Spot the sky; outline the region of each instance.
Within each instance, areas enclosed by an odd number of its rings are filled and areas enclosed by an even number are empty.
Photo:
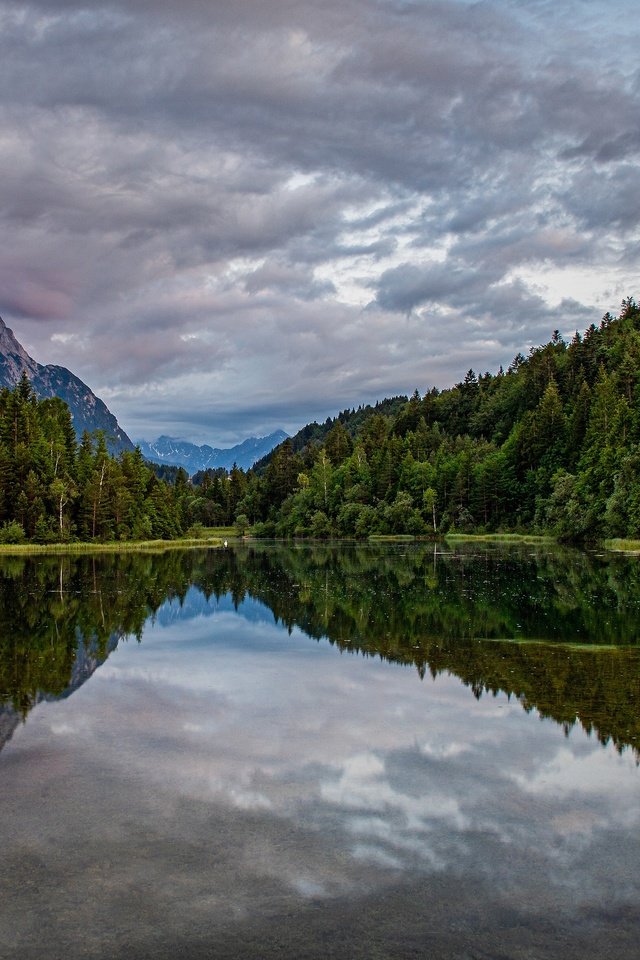
[[[640,76],[636,4],[628,0],[228,0],[0,0],[0,314],[36,361],[66,365],[102,397],[133,439],[153,439],[161,433],[222,447],[279,428],[292,432],[309,421],[391,395],[451,386],[470,369],[494,372],[520,352],[547,341],[556,328],[569,338],[635,294],[640,245]]]

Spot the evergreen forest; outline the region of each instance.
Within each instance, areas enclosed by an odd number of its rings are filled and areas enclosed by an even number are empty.
[[[534,532],[579,542],[613,537],[640,538],[640,307],[628,297],[616,318],[609,314],[567,343],[556,330],[548,343],[516,356],[506,371],[478,374],[469,369],[463,381],[446,390],[432,389],[344,411],[322,424],[309,424],[247,472],[238,468],[207,470],[190,479],[182,468],[153,467],[137,450],[111,457],[101,433],[76,439],[68,407],[58,398],[37,400],[25,375],[14,390],[0,390],[0,540],[64,541],[173,539],[208,527],[235,524],[238,531],[260,537],[365,538],[374,535],[438,536],[447,532]]]
[[[192,503],[193,518],[206,523],[234,519],[225,513],[224,486],[229,479],[240,497],[231,499],[240,528],[252,523],[255,535],[286,537],[366,537],[378,534],[436,535],[447,532],[536,532],[576,541],[640,536],[640,309],[630,297],[623,302],[619,317],[609,315],[567,343],[556,330],[547,344],[517,355],[507,370],[477,375],[473,370],[451,389],[386,400],[375,406],[345,411],[323,424],[311,424],[281,445],[246,476],[223,478],[213,474],[194,477],[201,496]]]
[[[79,442],[75,435],[69,408],[60,398],[37,399],[27,377],[25,373],[13,391],[3,387],[0,395],[0,542],[62,542],[79,539],[89,541],[163,539],[173,539],[182,533],[182,492],[187,483],[186,472],[176,475],[173,484],[160,480],[142,458],[139,450],[124,452],[117,458],[109,454],[105,437],[99,430],[94,437],[85,432]]]

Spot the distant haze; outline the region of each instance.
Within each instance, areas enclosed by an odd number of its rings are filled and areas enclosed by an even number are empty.
[[[0,229],[0,313],[32,357],[69,368],[103,398],[130,436],[169,436],[226,446],[282,428],[288,432],[349,406],[462,380],[468,368],[493,371],[558,329],[569,337],[638,292],[640,88],[637,5],[629,0],[315,0],[93,0],[0,0]]]

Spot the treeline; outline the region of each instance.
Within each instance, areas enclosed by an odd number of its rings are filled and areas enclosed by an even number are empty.
[[[204,470],[190,481],[182,468],[156,468],[146,463],[139,450],[110,458],[103,436],[75,438],[68,407],[58,398],[37,401],[25,376],[13,391],[0,391],[0,541],[25,537],[36,541],[172,539],[201,527],[235,524],[241,533],[250,528],[256,536],[329,538],[333,536],[363,538],[380,533],[437,536],[446,532],[548,532],[563,539],[580,541],[610,537],[640,537],[640,309],[631,297],[623,302],[619,317],[607,316],[567,344],[556,331],[548,343],[516,356],[507,370],[478,375],[472,370],[452,389],[390,399],[344,412],[322,424],[310,424],[249,471]]]
[[[246,475],[236,470],[229,476],[217,473],[202,475],[194,511],[203,522],[228,522],[238,517],[241,528],[250,522],[256,535],[294,537],[366,537],[372,534],[436,535],[447,531],[539,531],[574,540],[640,536],[640,310],[632,297],[624,301],[619,317],[607,316],[567,344],[556,330],[548,343],[516,357],[506,371],[478,375],[472,370],[451,389],[389,401],[386,407],[346,411],[324,425],[313,424],[275,449],[268,461]]]
[[[116,458],[109,455],[105,438],[99,431],[94,437],[85,432],[80,442],[76,438],[69,409],[59,397],[38,400],[25,374],[13,391],[4,387],[0,392],[0,542],[19,542],[25,539],[41,542],[80,540],[115,540],[172,539],[180,535],[184,527],[185,492],[188,486],[186,472],[179,472],[173,484],[162,482],[145,463],[139,450],[124,452]]]

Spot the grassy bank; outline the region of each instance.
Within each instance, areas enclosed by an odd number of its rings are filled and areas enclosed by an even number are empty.
[[[476,535],[466,534],[449,533],[444,535],[444,539],[448,541],[489,541],[509,543],[533,543],[550,544],[558,542],[553,536],[526,534],[480,534]],[[609,539],[591,545],[613,552],[620,552],[636,554],[640,554],[640,539],[617,538]]]
[[[202,527],[202,536],[209,538],[217,538],[222,540],[227,539],[235,539],[239,537],[238,528],[232,525],[230,526],[206,527]]]
[[[174,549],[197,548],[220,548],[225,541],[237,541],[241,539],[234,527],[204,528],[202,536],[172,540],[85,542],[68,542],[44,544],[25,543],[15,544],[0,544],[0,555],[21,555],[160,552]],[[479,534],[445,533],[440,539],[452,542],[490,542],[508,544],[553,544],[557,541],[552,536],[507,533],[503,534]],[[640,540],[626,539],[614,539],[603,541],[602,547],[608,551],[640,554]],[[379,534],[369,536],[369,542],[413,542],[435,539],[403,534]]]
[[[547,535],[521,534],[511,533],[495,533],[473,534],[450,532],[436,535],[417,535],[419,536],[400,534],[373,534],[368,537],[369,542],[384,542],[413,541],[417,542],[432,541],[473,542],[491,542],[508,544],[529,543],[552,544],[557,542],[554,537]],[[637,548],[640,549],[640,542]]]
[[[175,549],[194,548],[220,548],[226,540],[239,539],[237,528],[233,526],[222,526],[220,527],[203,527],[198,529],[197,536],[185,537],[174,540],[122,541],[108,541],[104,542],[84,541],[41,544],[30,543],[0,544],[0,555],[84,554],[91,553],[113,553],[158,552]]]
[[[616,552],[640,553],[640,540],[616,538],[618,539],[604,540],[603,546],[608,550]]]
[[[84,542],[37,544],[30,543],[16,544],[0,544],[0,555],[76,554],[161,552],[166,550],[202,547],[217,548],[222,546],[222,539],[215,537],[206,537],[202,538],[182,539],[170,541],[163,540],[143,541],[116,541],[100,543],[92,542]]]
[[[445,533],[442,538],[448,541],[488,541],[500,543],[536,543],[549,544],[557,542],[554,537],[547,535],[519,534],[513,533],[475,534],[453,533]]]
[[[404,542],[411,541],[415,541],[416,539],[415,535],[400,534],[396,535],[392,534],[373,534],[368,537],[368,541],[379,542],[395,542],[399,541]]]

